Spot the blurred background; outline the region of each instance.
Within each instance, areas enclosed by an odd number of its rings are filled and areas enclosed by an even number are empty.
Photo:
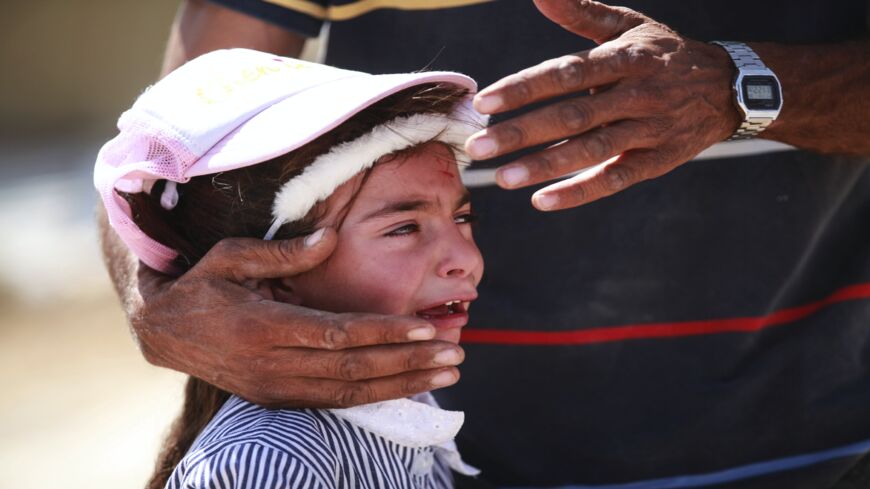
[[[0,241],[0,413],[0,489],[142,488],[151,469],[161,440],[180,405],[183,376],[145,363],[133,342],[100,257],[94,220],[96,195],[91,183],[92,166],[101,143],[116,135],[115,120],[159,74],[165,40],[180,0],[44,0],[40,1],[6,0],[0,27],[0,228],[5,238]]]

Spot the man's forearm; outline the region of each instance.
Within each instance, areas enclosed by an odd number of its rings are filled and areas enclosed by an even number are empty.
[[[137,273],[138,269],[138,261],[111,227],[108,222],[106,211],[101,205],[97,207],[97,220],[101,247],[104,261],[114,287],[122,303],[125,313],[131,322],[141,309],[143,301],[138,285]],[[141,348],[137,332],[131,327],[132,334]]]
[[[291,57],[299,57],[305,42],[304,37],[275,25],[206,0],[187,0],[181,5],[172,27],[164,57],[162,76],[188,61],[200,55],[217,49],[234,48],[248,48]]]
[[[840,44],[799,46],[752,42],[751,46],[761,58],[780,78],[783,89],[783,108],[779,118],[760,136],[810,150],[827,153],[870,155],[870,55],[870,41],[857,41]]]

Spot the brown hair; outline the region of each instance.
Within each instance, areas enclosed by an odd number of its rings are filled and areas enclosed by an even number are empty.
[[[287,180],[299,174],[319,156],[338,144],[356,139],[376,126],[398,117],[421,113],[449,114],[467,92],[449,85],[427,84],[405,90],[389,96],[367,108],[332,130],[297,150],[263,163],[235,170],[192,178],[187,184],[178,185],[179,201],[171,211],[161,208],[159,200],[165,182],[158,182],[150,193],[122,194],[131,207],[133,217],[139,227],[152,238],[176,250],[179,254],[174,263],[181,270],[190,269],[216,242],[228,237],[263,237],[271,224],[272,218],[271,209],[276,193]],[[185,399],[180,415],[173,423],[146,489],[162,489],[172,472],[199,434],[226,401],[230,394],[198,378],[189,377],[185,389]],[[304,218],[282,226],[274,239],[289,239],[313,232],[325,211],[323,205],[317,205]]]

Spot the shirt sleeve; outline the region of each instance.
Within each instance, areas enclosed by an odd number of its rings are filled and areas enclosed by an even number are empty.
[[[253,442],[228,445],[197,461],[195,465],[189,468],[176,487],[188,489],[331,489],[335,486],[323,478],[325,466],[318,468],[287,452]]]
[[[274,0],[270,1],[260,0],[208,0],[210,1],[257,18],[277,25],[300,34],[306,37],[317,37],[326,16],[326,12],[331,0]]]

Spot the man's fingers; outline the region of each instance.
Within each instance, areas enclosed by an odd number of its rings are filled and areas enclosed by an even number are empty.
[[[324,261],[332,252],[336,243],[335,231],[327,228],[322,228],[308,236],[289,240],[268,241],[250,238],[227,238],[217,243],[188,273],[194,276],[206,275],[217,276],[241,283],[248,279],[277,278],[291,276],[307,271]]]
[[[254,377],[277,379],[286,379],[298,377],[314,377],[348,381],[358,381],[390,376],[412,371],[455,366],[459,365],[464,359],[464,352],[461,347],[449,342],[437,341],[429,341],[395,345],[380,345],[333,351],[297,348],[274,348],[256,358],[251,366]]]
[[[635,121],[621,121],[605,127],[600,127],[531,155],[525,156],[498,169],[496,179],[499,186],[508,189],[518,188],[554,179],[568,176],[575,172],[594,166],[633,148],[644,147],[651,142],[645,135],[642,124]]]
[[[532,196],[532,204],[540,210],[553,211],[579,206],[616,193],[644,180],[664,174],[676,165],[670,165],[658,150],[632,150],[621,155],[617,158],[600,164],[576,176],[541,189]]]
[[[600,44],[621,35],[630,29],[650,19],[643,15],[627,8],[610,6],[596,1],[588,0],[535,0],[535,4],[541,13],[558,25],[571,32]]]
[[[603,44],[590,50],[551,59],[506,77],[481,90],[473,99],[474,108],[482,113],[491,114],[515,110],[532,103],[548,99],[613,85],[626,78],[647,76],[662,68],[656,61],[655,54],[632,43],[621,40],[615,40]]]
[[[358,313],[334,314],[272,301],[261,301],[245,304],[239,308],[239,329],[240,340],[246,336],[253,343],[278,347],[300,347],[324,350],[341,350],[358,347],[431,340],[435,337],[435,327],[425,320],[410,316],[393,316]]]
[[[627,104],[621,103],[623,96],[616,93],[605,92],[594,97],[579,97],[559,102],[508,120],[488,128],[470,137],[466,144],[466,151],[475,159],[487,159],[516,151],[520,149],[560,140],[571,137],[607,123],[624,118],[628,115]]]
[[[369,403],[402,398],[451,385],[459,381],[459,371],[454,366],[445,368],[407,372],[397,375],[362,381],[345,381],[317,378],[297,378],[286,384],[280,384],[263,388],[260,392],[241,396],[255,403],[274,408],[286,407],[335,408],[345,408]]]
[[[612,74],[598,68],[589,58],[591,52],[586,51],[548,60],[503,78],[480,91],[473,99],[474,108],[482,113],[490,114],[513,110],[534,102],[565,94],[579,92],[592,87],[610,83],[615,81]]]
[[[346,384],[333,391],[333,400],[337,402],[339,407],[348,407],[382,400],[397,399],[406,397],[455,384],[460,378],[459,370],[453,366],[434,370],[410,372],[393,376]]]
[[[622,42],[618,38],[627,31],[644,23],[653,21],[639,13],[622,7],[613,7],[595,1],[537,0],[538,7],[551,19],[575,33],[594,40],[601,45],[594,49],[549,60],[506,77],[481,90],[473,99],[475,109],[482,113],[491,114],[517,109],[530,103],[554,97],[596,88],[611,84],[640,70],[650,70],[647,53],[630,43]],[[660,24],[655,24],[664,29],[668,29]]]

